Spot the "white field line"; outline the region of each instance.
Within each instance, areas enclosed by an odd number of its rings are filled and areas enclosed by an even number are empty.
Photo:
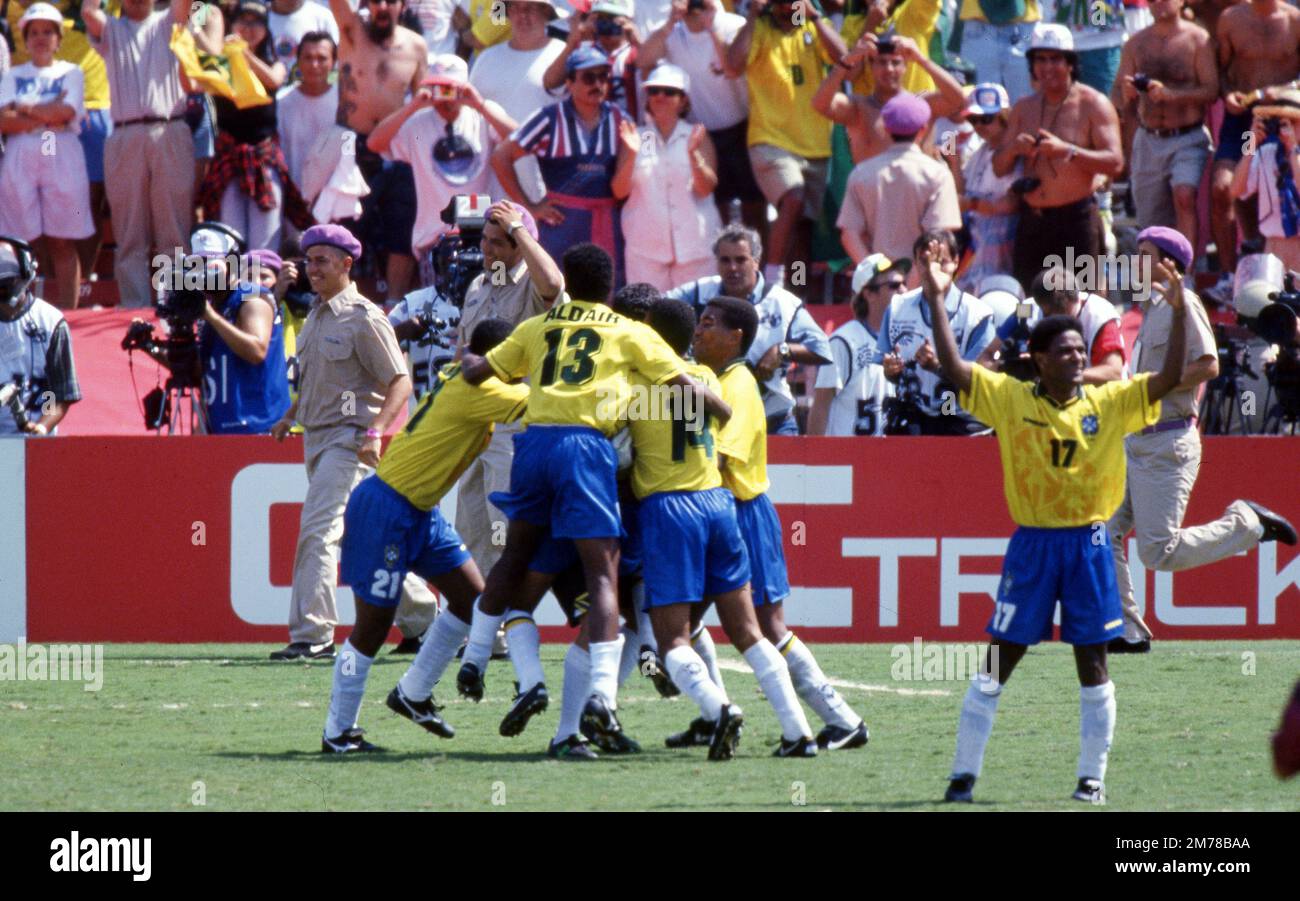
[[[922,689],[899,688],[883,685],[874,685],[827,677],[829,682],[835,688],[850,689],[866,692],[878,692],[893,693],[903,696],[951,696],[951,691],[939,689]],[[752,673],[751,667],[742,662],[719,658],[718,663],[719,669],[735,672]]]

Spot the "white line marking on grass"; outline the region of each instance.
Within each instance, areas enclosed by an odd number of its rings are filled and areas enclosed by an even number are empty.
[[[837,679],[828,677],[828,683],[837,688],[851,689],[867,692],[882,692],[893,693],[903,696],[951,696],[951,691],[937,689],[924,690],[905,688],[898,688],[882,685],[874,685]],[[740,662],[719,658],[718,663],[719,669],[752,674],[751,668],[747,665]]]

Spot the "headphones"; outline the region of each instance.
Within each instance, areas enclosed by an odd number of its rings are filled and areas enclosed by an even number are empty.
[[[0,297],[0,302],[13,307],[18,306],[36,276],[37,265],[32,247],[26,242],[16,238],[0,235],[0,242],[10,244],[14,249],[15,255],[19,268],[19,276],[18,283],[11,297]]]

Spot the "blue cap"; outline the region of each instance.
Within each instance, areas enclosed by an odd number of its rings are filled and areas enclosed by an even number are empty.
[[[593,46],[585,45],[578,48],[569,56],[566,62],[566,76],[572,76],[575,72],[586,69],[611,66],[611,61],[605,53]]]

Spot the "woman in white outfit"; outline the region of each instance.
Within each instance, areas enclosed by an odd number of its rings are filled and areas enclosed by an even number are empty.
[[[716,265],[711,250],[712,239],[722,226],[712,195],[717,182],[715,149],[703,126],[683,121],[689,110],[689,77],[679,66],[661,62],[645,79],[647,122],[630,142],[637,154],[630,193],[622,212],[622,225],[626,241],[625,260],[627,282],[647,282],[662,291],[716,273]]]

